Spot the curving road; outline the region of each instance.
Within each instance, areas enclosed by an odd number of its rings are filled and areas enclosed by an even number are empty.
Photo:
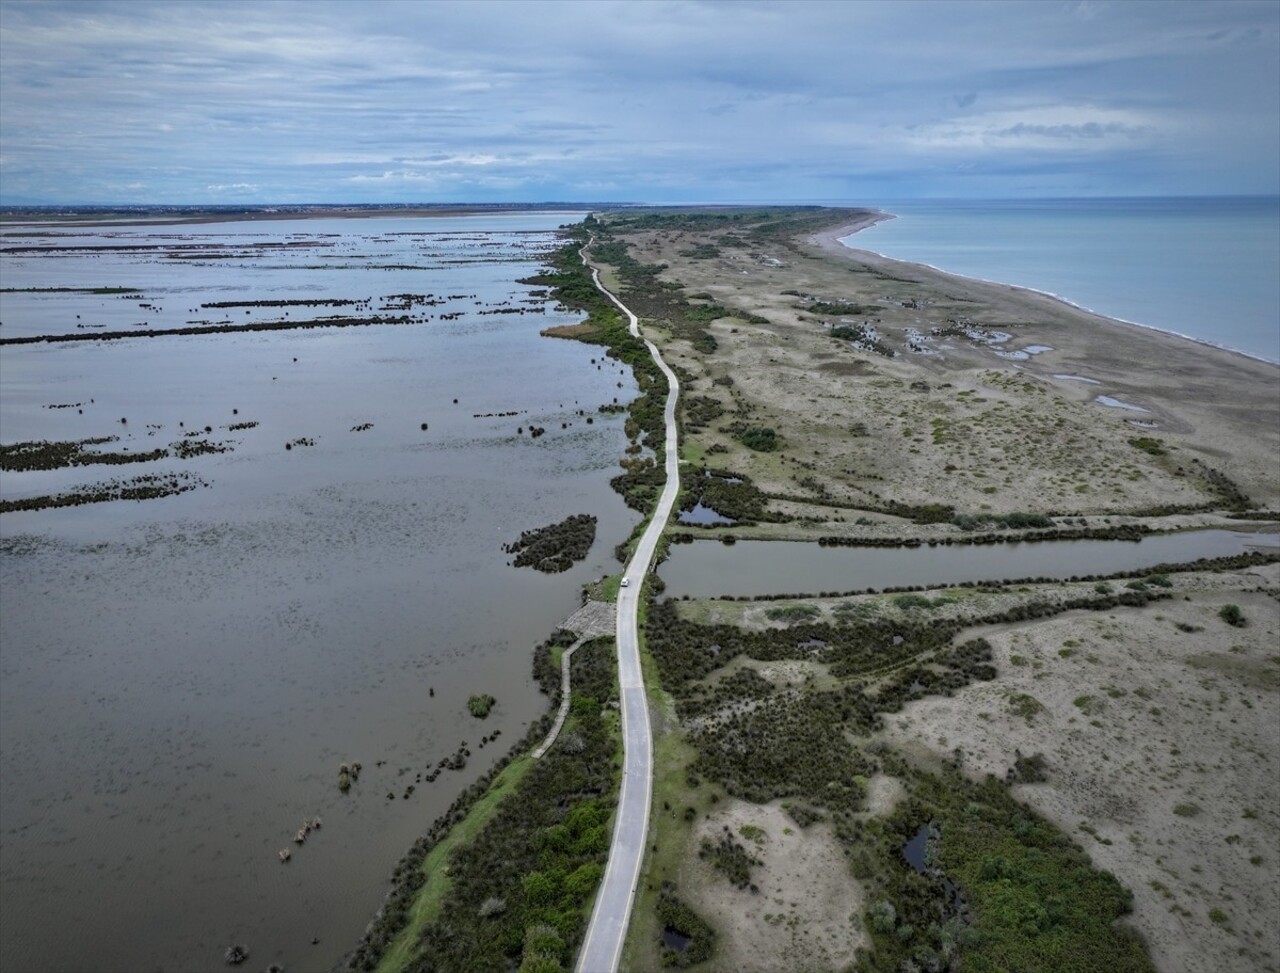
[[[633,583],[618,590],[616,638],[624,752],[623,778],[608,861],[578,960],[578,973],[612,973],[617,970],[644,855],[652,793],[652,745],[648,708],[639,653],[637,614],[643,581],[650,568],[656,546],[676,500],[679,488],[678,447],[675,412],[679,388],[676,376],[661,357],[656,347],[646,339],[645,344],[670,385],[665,408],[665,486],[652,516],[624,573]],[[595,285],[629,318],[631,334],[640,337],[637,317],[600,282],[598,269],[592,268]],[[584,247],[579,255],[588,264]]]

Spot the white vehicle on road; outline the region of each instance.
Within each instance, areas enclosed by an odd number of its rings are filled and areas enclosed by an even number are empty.
[[[628,587],[630,583],[628,576],[621,579],[620,586],[623,587]]]

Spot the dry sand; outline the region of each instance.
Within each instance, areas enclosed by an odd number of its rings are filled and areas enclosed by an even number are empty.
[[[869,944],[860,920],[865,907],[861,890],[850,875],[842,849],[825,823],[800,829],[777,801],[763,806],[726,798],[696,826],[688,841],[686,863],[678,879],[680,888],[687,893],[718,932],[717,954],[704,969],[761,973],[788,970],[831,970],[845,967],[857,948]],[[725,828],[761,863],[751,871],[758,892],[736,888],[708,862],[696,856],[702,841],[717,842]]]

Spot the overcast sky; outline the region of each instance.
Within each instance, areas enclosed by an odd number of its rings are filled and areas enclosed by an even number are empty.
[[[901,198],[1256,193],[1280,193],[1280,2],[1256,2],[780,2],[368,2],[0,2],[0,199],[6,202],[388,202],[485,200],[766,201],[871,201]]]

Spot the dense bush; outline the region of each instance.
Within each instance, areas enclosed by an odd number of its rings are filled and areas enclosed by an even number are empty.
[[[594,542],[598,518],[592,515],[573,515],[558,523],[522,532],[518,540],[504,546],[503,551],[516,554],[513,564],[518,567],[531,566],[546,573],[556,573],[568,570],[574,562],[585,558]]]
[[[752,868],[760,864],[734,836],[726,825],[717,843],[704,838],[700,845],[699,858],[710,862],[715,869],[723,874],[728,881],[739,889],[747,889],[751,884]]]
[[[781,441],[775,430],[771,428],[761,428],[753,427],[742,430],[736,437],[742,444],[755,451],[762,452],[773,452],[779,448]]]
[[[862,850],[870,844],[874,877],[865,921],[876,951],[861,958],[856,968],[864,973],[893,973],[906,968],[929,969],[1016,970],[1020,973],[1150,973],[1154,969],[1136,933],[1114,921],[1131,910],[1132,896],[1110,873],[1093,868],[1084,852],[1052,825],[1015,800],[1004,784],[990,777],[976,784],[951,768],[937,775],[915,772],[911,793],[880,827],[846,831],[844,838]],[[906,866],[901,849],[926,821],[939,836],[923,874]]]
[[[714,931],[690,906],[675,894],[674,888],[665,888],[660,894],[656,907],[660,927],[663,931],[672,930],[689,941],[681,952],[664,947],[662,951],[662,961],[665,966],[688,967],[705,961],[714,955],[716,936]]]
[[[1247,620],[1239,607],[1234,604],[1229,604],[1222,607],[1218,613],[1221,618],[1230,625],[1234,627],[1243,627],[1247,624]]]
[[[725,470],[704,470],[699,473],[686,474],[681,480],[682,492],[680,506],[681,510],[692,510],[699,502],[724,517],[745,525],[763,522],[781,522],[790,518],[767,510],[768,498],[746,475]]]
[[[609,845],[609,822],[615,801],[616,775],[613,763],[617,742],[600,704],[614,694],[614,660],[611,640],[598,640],[579,649],[571,661],[575,703],[560,739],[574,739],[573,748],[557,746],[533,764],[515,792],[500,805],[493,819],[469,844],[459,847],[449,862],[450,883],[436,919],[425,927],[408,970],[508,969],[533,956],[569,967],[581,939],[588,907],[604,869]]]

